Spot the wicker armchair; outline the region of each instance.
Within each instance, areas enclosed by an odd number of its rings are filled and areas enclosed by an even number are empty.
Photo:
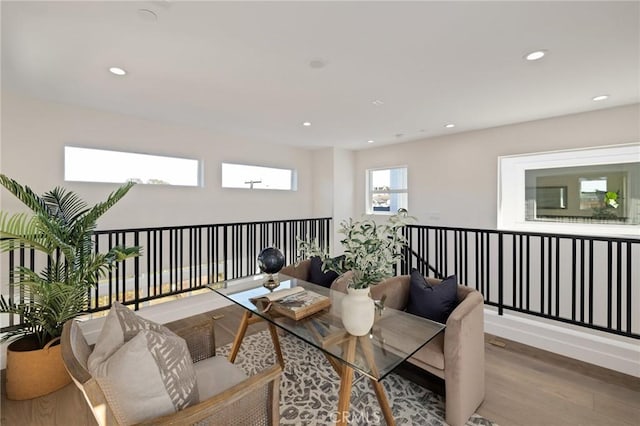
[[[185,409],[172,414],[145,421],[143,424],[218,425],[279,425],[279,388],[282,369],[278,364],[256,375],[226,384],[226,389]],[[88,344],[77,322],[72,320],[65,323],[61,341],[63,361],[72,379],[85,396],[99,425],[117,425],[118,423],[101,388],[87,369],[87,359],[92,350]],[[228,382],[227,372],[236,368],[224,358],[215,356],[215,344],[213,320],[209,318],[204,321],[199,316],[164,324],[170,329],[185,339],[197,371],[198,364],[206,367],[207,375],[214,369],[217,377],[222,377]],[[199,381],[201,376],[196,372]]]

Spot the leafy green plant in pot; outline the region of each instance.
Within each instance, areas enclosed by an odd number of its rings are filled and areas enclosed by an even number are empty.
[[[0,184],[16,197],[31,210],[33,214],[0,212],[0,249],[4,252],[19,248],[32,249],[45,255],[48,259],[47,265],[39,272],[23,265],[10,272],[23,298],[17,302],[0,295],[0,313],[20,316],[22,323],[2,336],[2,341],[14,341],[8,346],[7,359],[7,396],[11,399],[28,399],[49,393],[71,382],[60,359],[59,346],[52,346],[59,338],[64,323],[87,309],[89,290],[97,285],[99,280],[121,260],[139,255],[141,248],[117,246],[104,253],[95,253],[93,235],[98,219],[132,189],[133,183],[127,183],[110,194],[105,201],[90,207],[76,193],[58,187],[39,196],[29,188],[0,173]],[[36,371],[36,364],[43,364],[44,371]],[[47,361],[38,361],[39,354]]]
[[[341,222],[338,232],[345,235],[340,242],[343,248],[343,255],[336,258],[330,257],[328,253],[320,249],[315,242],[299,241],[300,252],[303,257],[318,256],[323,260],[323,270],[332,270],[340,274],[352,270],[352,274],[349,284],[347,297],[343,298],[343,323],[348,331],[354,335],[363,335],[367,333],[373,323],[374,307],[373,301],[369,296],[369,287],[377,284],[394,274],[395,267],[402,256],[402,249],[407,242],[399,230],[415,219],[407,215],[405,210],[397,214],[390,216],[385,223],[377,223],[372,219],[366,218],[354,219],[350,218]]]

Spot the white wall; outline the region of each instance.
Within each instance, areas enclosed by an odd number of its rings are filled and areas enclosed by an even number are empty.
[[[63,185],[77,192],[90,203],[104,199],[117,186],[108,184],[68,183],[63,182],[63,146],[67,144],[197,158],[205,163],[204,188],[192,188],[139,185],[100,221],[101,229],[329,216],[334,216],[336,225],[343,218],[362,215],[365,210],[365,169],[407,164],[409,169],[409,211],[422,224],[491,228],[496,226],[497,156],[634,142],[640,141],[640,105],[635,105],[524,123],[354,152],[334,148],[312,151],[289,147],[251,143],[202,130],[32,99],[4,92],[2,96],[2,117],[0,171],[42,192],[58,185]],[[220,165],[223,161],[296,168],[298,172],[298,191],[294,192],[220,189]],[[495,316],[487,319],[487,331],[515,339],[522,328]],[[561,341],[545,339],[544,330],[535,336],[547,343],[537,343],[530,334],[525,342],[578,358],[576,350],[563,350]],[[16,211],[21,205],[4,191],[0,191],[2,210]],[[637,366],[637,351],[630,350],[630,368]],[[594,362],[611,368],[611,358],[605,362]],[[202,145],[210,147],[203,152]]]
[[[640,104],[523,123],[445,136],[408,143],[372,148],[356,152],[355,187],[356,214],[363,214],[365,210],[365,169],[408,164],[409,201],[409,213],[418,218],[420,224],[490,228],[495,228],[497,220],[497,156],[627,143],[640,141]]]
[[[422,224],[458,227],[495,229],[497,221],[497,162],[498,156],[640,142],[640,104],[523,123],[483,130],[456,134],[409,143],[366,149],[355,153],[355,186],[356,214],[363,214],[365,210],[365,175],[367,169],[394,166],[402,164],[408,165],[409,211]],[[591,332],[584,329],[576,330],[561,324],[529,319],[507,312],[503,317],[488,309],[485,316],[485,331],[510,339],[640,377],[640,349],[637,340]]]
[[[63,146],[70,145],[120,150],[199,159],[204,164],[204,186],[199,188],[144,185],[138,185],[99,222],[99,229],[146,227],[169,225],[182,225],[312,217],[312,152],[304,149],[248,142],[190,127],[174,125],[74,106],[32,99],[6,92],[2,94],[2,150],[0,154],[0,171],[41,193],[59,185],[69,188],[91,203],[104,199],[117,185],[107,184],[64,182]],[[221,165],[222,161],[298,169],[298,191],[286,191],[221,189]],[[13,212],[22,207],[19,203],[3,189],[3,209]]]
[[[344,235],[336,233],[337,226],[341,221],[354,215],[354,179],[355,153],[350,150],[335,148],[328,148],[313,151],[313,188],[314,192],[313,213],[316,217],[323,217],[327,216],[333,218],[333,231],[331,237],[332,255],[342,254],[342,250],[339,242]]]
[[[355,176],[354,172],[355,160],[355,154],[353,151],[341,149],[334,149],[333,155],[334,171],[334,191],[333,196],[334,202],[333,211],[334,227],[332,251],[335,256],[343,253],[343,249],[339,241],[343,239],[344,235],[337,232],[340,222],[354,216],[355,208],[354,198],[355,188]]]
[[[315,217],[331,217],[333,213],[334,173],[333,148],[326,148],[313,151],[312,171],[313,173],[313,191],[312,212]]]

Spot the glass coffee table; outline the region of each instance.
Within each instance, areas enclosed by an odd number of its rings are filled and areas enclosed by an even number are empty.
[[[348,422],[354,371],[369,378],[373,387],[387,425],[395,424],[383,386],[380,382],[399,365],[444,330],[445,325],[387,307],[376,313],[375,322],[369,334],[360,337],[354,336],[345,331],[341,321],[341,301],[346,294],[281,274],[278,278],[280,283],[276,290],[300,286],[306,289],[330,297],[331,307],[299,320],[294,320],[284,316],[268,312],[263,312],[249,300],[271,293],[263,284],[268,280],[268,276],[263,274],[208,285],[207,287],[245,309],[228,358],[234,362],[243,340],[248,326],[263,320],[267,322],[279,363],[284,369],[284,362],[278,338],[277,328],[300,339],[323,352],[330,363],[340,377],[340,387],[337,411],[337,424],[342,425]]]

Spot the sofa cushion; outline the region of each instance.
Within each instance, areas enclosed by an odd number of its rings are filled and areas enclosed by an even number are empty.
[[[428,319],[442,323],[446,323],[448,317],[457,304],[457,280],[455,275],[451,275],[438,284],[433,285],[427,282],[420,272],[414,269],[411,273],[410,282],[410,290],[407,311],[412,314],[421,316]]]
[[[336,271],[328,271],[324,272],[322,269],[323,262],[321,258],[317,256],[313,256],[310,261],[309,275],[308,280],[310,282],[324,287],[329,288],[333,282],[339,275]]]
[[[107,360],[95,366],[91,372],[105,395],[118,421],[122,424],[135,424],[144,420],[172,413],[199,402],[198,388],[195,370],[185,341],[180,337],[148,330],[141,330],[131,339],[114,352]]]
[[[424,363],[440,370],[444,370],[445,366],[444,355],[444,333],[440,333],[428,343],[415,353],[412,357]]]
[[[206,400],[245,380],[247,376],[242,369],[231,363],[225,357],[219,356],[214,356],[200,361],[194,364],[194,368],[197,380],[198,392],[200,397],[200,401]]]
[[[175,336],[174,333],[164,326],[142,318],[137,315],[127,307],[116,301],[113,304],[106,318],[99,336],[96,342],[93,352],[89,355],[87,363],[89,372],[105,361],[123,345],[137,335],[140,330],[152,330],[163,334]]]

